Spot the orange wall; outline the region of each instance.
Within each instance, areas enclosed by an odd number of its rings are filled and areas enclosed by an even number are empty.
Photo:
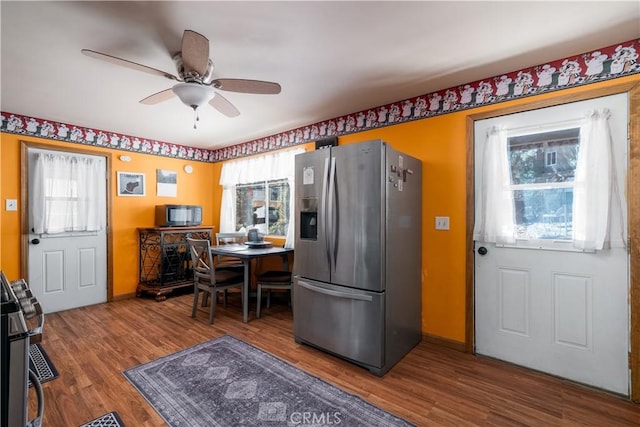
[[[339,138],[339,143],[344,144],[375,139],[384,139],[396,149],[422,160],[423,165],[422,236],[422,330],[427,333],[457,341],[464,341],[465,273],[466,155],[466,113],[456,113],[353,134]],[[450,231],[438,231],[434,229],[435,216],[450,216]]]
[[[195,204],[203,206],[203,224],[212,225],[218,222],[219,206],[214,207],[213,198],[215,193],[212,189],[214,165],[201,162],[192,162],[151,155],[135,153],[125,153],[132,158],[130,162],[121,162],[118,157],[124,152],[109,149],[1,133],[0,194],[2,213],[0,224],[0,266],[10,279],[27,276],[25,272],[21,272],[21,220],[20,189],[21,141],[40,143],[53,147],[66,147],[93,151],[97,153],[111,153],[111,205],[112,211],[110,229],[113,239],[113,293],[115,297],[134,293],[138,282],[138,240],[137,227],[154,227],[154,207],[158,204]],[[119,171],[144,173],[146,180],[146,197],[120,197],[116,196],[117,175]],[[156,197],[156,168],[177,171],[178,197]],[[4,201],[8,198],[19,199],[18,212],[8,212],[4,210]],[[193,168],[193,174],[186,174],[182,168],[189,163]]]
[[[422,295],[423,305],[422,328],[424,333],[460,342],[465,341],[465,264],[467,255],[465,246],[466,184],[468,173],[466,169],[466,120],[468,115],[555,97],[630,81],[640,82],[640,76],[636,75],[480,108],[453,113],[339,137],[340,144],[354,143],[372,139],[384,139],[397,149],[423,160],[423,172]],[[204,205],[205,220],[218,227],[222,188],[218,185],[222,163],[209,164],[193,163],[194,173],[189,176],[181,170],[186,161],[132,153],[132,162],[124,164],[117,159],[119,151],[113,152],[112,179],[116,170],[143,172],[148,176],[147,198],[135,198],[113,197],[114,269],[114,295],[133,293],[137,282],[137,242],[136,227],[153,225],[152,205],[177,201]],[[0,198],[2,205],[0,224],[2,235],[0,249],[0,265],[12,279],[20,274],[20,250],[19,213],[4,211],[4,199],[20,197],[19,136],[2,134]],[[179,199],[155,197],[155,168],[164,168],[178,171]],[[435,231],[434,216],[450,216],[450,231]],[[28,139],[56,145],[64,144],[46,140]],[[305,149],[312,149],[312,144],[306,144]]]

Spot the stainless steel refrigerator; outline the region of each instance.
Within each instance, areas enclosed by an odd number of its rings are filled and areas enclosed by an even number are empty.
[[[376,375],[382,376],[421,340],[421,164],[419,160],[397,151],[381,139],[306,152],[296,156],[295,212],[296,216],[294,271],[294,334],[296,342],[308,344],[363,366]]]

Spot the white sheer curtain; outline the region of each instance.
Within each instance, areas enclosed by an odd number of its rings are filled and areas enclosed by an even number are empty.
[[[612,140],[609,125],[610,110],[606,109],[589,111],[581,126],[580,133],[580,145],[575,174],[573,210],[573,240],[574,247],[584,250],[598,250],[610,246],[610,235],[611,217],[613,212],[621,212],[620,195],[618,189],[613,155]]]
[[[38,153],[34,167],[33,184],[31,196],[31,216],[34,232],[38,234],[51,234],[74,231],[98,231],[104,229],[106,222],[106,198],[104,181],[106,177],[106,167],[103,159],[69,155],[54,155]]]
[[[293,248],[295,217],[294,213],[295,191],[295,155],[305,151],[300,148],[235,161],[227,162],[223,165],[219,183],[223,188],[220,219],[220,232],[234,232],[236,216],[236,185],[281,179],[287,179],[290,187],[290,204],[289,208],[290,218],[286,238],[285,247]]]
[[[476,203],[477,218],[474,228],[474,240],[493,243],[506,244],[515,242],[515,228],[513,194],[511,187],[510,166],[507,144],[507,131],[493,127],[488,133],[482,156],[481,175],[479,186],[480,196]]]

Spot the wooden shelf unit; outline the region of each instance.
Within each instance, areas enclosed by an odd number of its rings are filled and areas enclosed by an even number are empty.
[[[189,237],[197,239],[207,239],[212,242],[213,226],[198,226],[196,227],[169,227],[139,228],[139,281],[136,291],[136,296],[142,296],[146,293],[154,295],[157,301],[165,300],[167,295],[176,289],[193,286],[191,260],[186,240]]]

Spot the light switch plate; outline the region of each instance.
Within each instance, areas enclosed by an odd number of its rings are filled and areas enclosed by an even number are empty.
[[[449,230],[449,217],[447,216],[436,216],[435,219],[435,229],[438,230]]]
[[[17,200],[15,199],[6,199],[5,206],[6,211],[17,211]]]

